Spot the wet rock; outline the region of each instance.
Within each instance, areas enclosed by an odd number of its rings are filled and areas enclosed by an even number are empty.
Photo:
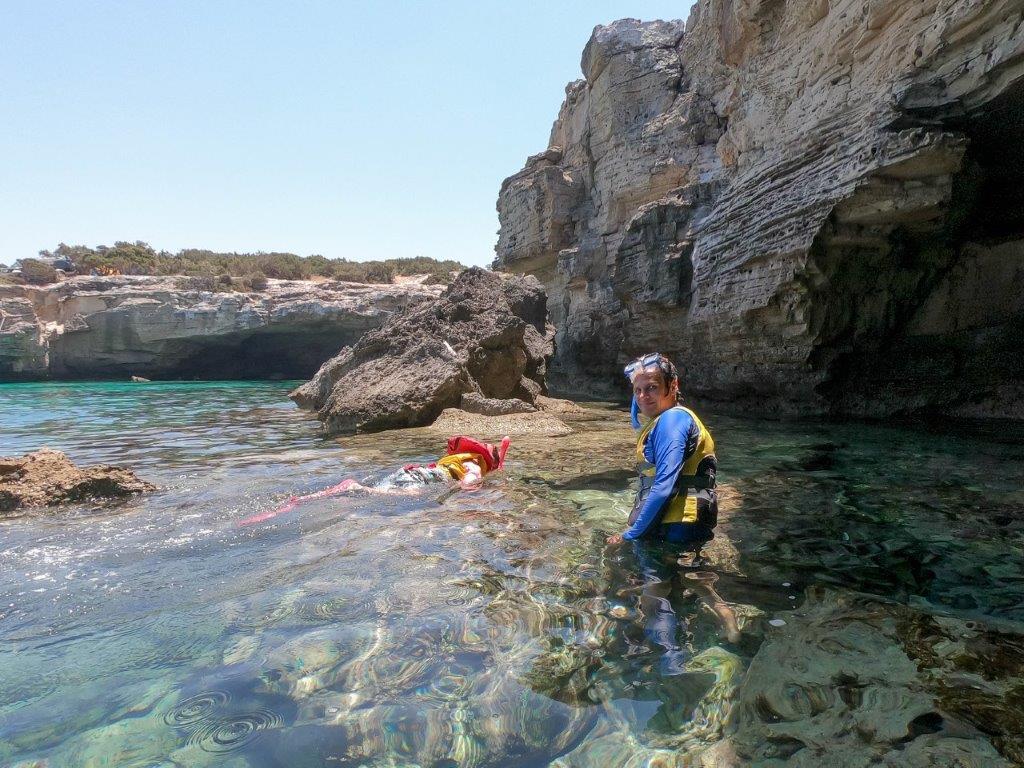
[[[536,403],[538,408],[567,422],[600,421],[607,417],[601,412],[583,407],[571,400],[544,396],[537,396]]]
[[[516,398],[502,399],[486,398],[476,392],[463,394],[461,402],[461,410],[470,413],[487,416],[493,416],[532,412],[538,409],[524,401]]]
[[[154,490],[155,486],[138,478],[131,470],[109,465],[80,468],[75,466],[64,453],[45,448],[21,457],[0,457],[0,514],[26,508],[75,503],[98,499],[119,498]]]
[[[445,434],[468,434],[484,439],[500,439],[503,435],[516,436],[530,435],[551,437],[571,434],[573,429],[555,416],[542,411],[491,416],[470,413],[457,409],[446,409],[428,428]]]
[[[954,715],[944,704],[942,666],[908,655],[906,623],[915,612],[864,597],[818,590],[810,593],[803,609],[786,614],[786,624],[771,628],[745,675],[727,734],[741,764],[775,761],[779,765],[795,766],[883,764],[887,765],[1009,766],[987,735],[974,727],[968,719]],[[943,647],[934,636],[930,643]]]
[[[302,408],[315,410],[329,434],[428,425],[446,408],[459,407],[465,394],[475,394],[486,400],[518,399],[530,404],[543,392],[546,363],[552,352],[552,330],[546,323],[545,295],[537,279],[503,276],[477,268],[464,271],[435,302],[422,304],[414,310],[394,317],[324,364],[313,379],[290,394]]]
[[[818,412],[865,415],[934,411],[1020,418],[1024,363],[1019,354],[1024,297],[1024,219],[1016,202],[1024,177],[1024,155],[1016,150],[1024,136],[1024,36],[1018,0],[883,3],[848,0],[779,3],[698,0],[687,23],[625,20],[596,28],[582,55],[583,79],[570,83],[545,151],[528,159],[524,169],[505,180],[499,193],[498,268],[536,275],[547,289],[552,320],[558,329],[551,385],[567,391],[619,397],[618,370],[626,358],[657,349],[681,362],[688,394],[742,404],[761,413]]]
[[[544,396],[537,396],[536,403],[539,408],[548,412],[558,414],[571,414],[576,415],[585,413],[585,409],[580,406],[576,403],[570,400]]]

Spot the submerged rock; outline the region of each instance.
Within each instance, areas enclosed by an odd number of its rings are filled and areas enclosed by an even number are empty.
[[[82,468],[77,467],[60,451],[44,448],[21,457],[0,457],[0,514],[24,508],[76,503],[95,499],[120,498],[143,492],[155,490],[156,486],[138,478],[131,470],[109,465],[104,465]]]
[[[459,407],[465,394],[476,394],[482,398],[504,400],[515,398],[530,404],[544,391],[545,364],[552,353],[553,330],[546,323],[546,296],[536,278],[510,277],[472,268],[462,273],[435,302],[425,303],[407,313],[393,317],[324,364],[313,379],[290,394],[301,407],[316,411],[329,434],[428,425],[446,408]]]
[[[970,643],[983,634],[954,619],[937,619],[904,607],[867,597],[814,589],[800,610],[789,613],[785,622],[774,622],[745,676],[727,732],[729,748],[739,759],[725,765],[767,764],[797,766],[837,765],[934,766],[1008,766],[1020,757],[1020,726],[1012,715],[1015,707],[1002,703],[1015,689],[1021,669],[1020,655],[1001,665],[987,664],[984,643]],[[987,691],[980,688],[981,679],[964,673],[985,669]]]

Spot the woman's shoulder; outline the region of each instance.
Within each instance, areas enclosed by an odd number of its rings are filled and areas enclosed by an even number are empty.
[[[693,416],[690,411],[682,406],[677,405],[665,411],[659,416],[656,428],[661,429],[667,429],[688,428],[694,421]]]

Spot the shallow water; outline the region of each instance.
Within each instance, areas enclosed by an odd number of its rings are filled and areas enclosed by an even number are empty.
[[[443,440],[421,429],[329,441],[286,398],[288,383],[0,384],[0,456],[50,445],[80,463],[123,463],[161,487],[157,493],[125,503],[36,512],[0,524],[0,765],[101,766],[376,766],[681,765],[700,758],[719,766],[757,760],[819,760],[831,750],[912,764],[918,752],[939,764],[995,765],[1024,756],[1024,434],[1004,424],[951,430],[850,424],[756,422],[702,412],[721,450],[722,522],[706,568],[681,571],[657,548],[604,548],[604,536],[621,528],[628,504],[630,434],[622,411],[600,407],[567,438],[516,440],[505,475],[438,505],[435,492],[414,497],[356,495],[316,500],[261,524],[239,527],[237,521],[349,477],[368,482],[404,463],[434,458]],[[655,636],[643,570],[671,577]]]

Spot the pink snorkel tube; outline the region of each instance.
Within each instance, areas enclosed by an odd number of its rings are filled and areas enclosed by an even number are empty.
[[[498,469],[503,468],[505,457],[512,441],[508,435],[503,437],[498,450]]]

